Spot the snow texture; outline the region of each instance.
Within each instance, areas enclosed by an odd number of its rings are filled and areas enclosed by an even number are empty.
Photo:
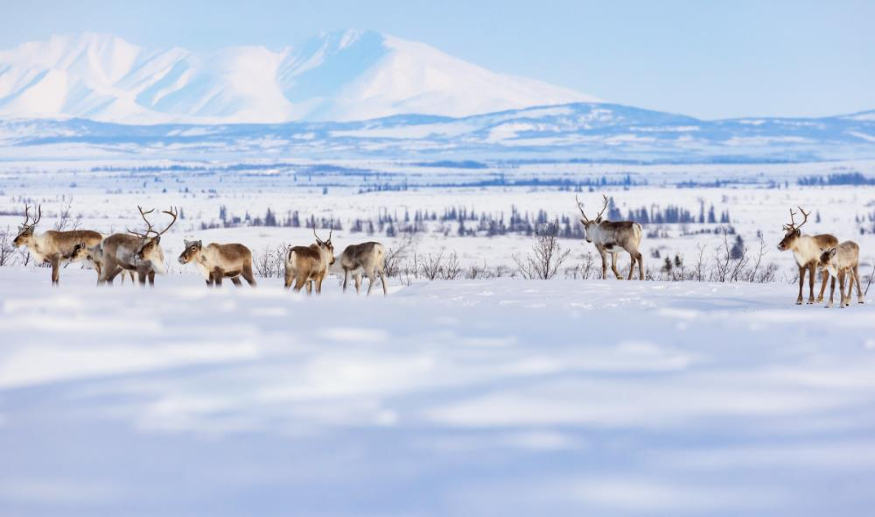
[[[872,304],[840,309],[792,305],[795,286],[597,281],[467,281],[393,286],[388,298],[342,295],[332,280],[321,298],[289,294],[273,279],[255,288],[208,290],[194,274],[161,276],[155,289],[125,287],[96,288],[93,271],[63,270],[60,288],[51,288],[46,269],[0,268],[0,451],[0,515],[333,515],[866,515],[872,507],[875,476],[875,376],[875,321]]]

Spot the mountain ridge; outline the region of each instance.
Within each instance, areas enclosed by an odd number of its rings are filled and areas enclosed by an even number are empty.
[[[349,30],[318,35],[298,47],[271,49],[256,45],[229,47],[199,53],[180,48],[152,49],[136,46],[114,35],[87,33],[76,36],[55,35],[44,41],[24,43],[12,49],[0,51],[0,116],[11,118],[46,118],[77,117],[121,123],[262,123],[307,120],[330,121],[362,120],[407,113],[459,116],[535,105],[600,100],[591,96],[535,80],[496,73],[448,55],[432,47],[372,31]]]

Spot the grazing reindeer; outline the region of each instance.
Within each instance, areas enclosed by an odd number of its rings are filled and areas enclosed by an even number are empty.
[[[88,246],[87,243],[80,243],[75,246],[68,259],[72,262],[77,262],[81,261],[92,266],[97,271],[98,277],[98,283],[100,283],[104,261],[104,255],[102,242],[92,246]],[[133,271],[127,271],[130,276],[131,284],[135,286],[135,277]],[[123,285],[125,276],[124,272],[120,268],[118,272],[122,272],[121,281]]]
[[[840,307],[846,307],[850,305],[852,289],[856,281],[858,303],[864,303],[864,298],[859,279],[859,247],[854,241],[846,241],[823,252],[820,259],[821,267],[832,276],[831,284],[830,297],[827,307],[832,307],[836,281],[838,277],[841,298]],[[844,289],[844,283],[846,275],[848,279],[848,289],[846,295]]]
[[[343,291],[346,292],[349,274],[353,275],[357,294],[360,293],[361,281],[362,272],[369,278],[369,286],[366,294],[370,295],[377,273],[379,276],[385,296],[387,295],[387,290],[384,272],[384,250],[383,245],[375,241],[347,246],[340,257],[340,263],[344,272]]]
[[[306,283],[308,295],[312,292],[312,282],[316,283],[316,293],[320,295],[322,282],[327,273],[328,267],[335,262],[333,246],[331,242],[331,231],[327,241],[322,241],[313,229],[316,243],[309,246],[294,246],[288,252],[285,264],[285,288],[290,288],[294,279],[295,284],[294,291],[299,292]]]
[[[582,203],[575,197],[582,216],[581,222],[584,226],[586,242],[594,243],[602,259],[602,278],[607,278],[607,253],[611,254],[611,267],[613,272],[618,280],[622,279],[616,265],[619,249],[623,249],[629,253],[631,257],[630,269],[627,280],[631,280],[637,261],[639,272],[639,279],[644,281],[644,271],[643,258],[639,250],[642,233],[641,225],[631,221],[619,221],[615,222],[602,219],[602,215],[608,206],[608,197],[603,195],[604,205],[602,209],[594,219],[590,219],[585,215]]]
[[[147,277],[150,285],[154,285],[155,273],[162,274],[166,272],[163,250],[160,246],[160,237],[169,230],[177,220],[178,212],[174,209],[162,212],[172,217],[171,222],[160,232],[156,232],[146,216],[155,210],[144,212],[142,208],[138,206],[141,215],[147,225],[146,233],[140,233],[128,230],[129,234],[114,234],[103,240],[103,261],[102,273],[99,283],[107,282],[111,283],[115,276],[122,270],[137,272],[139,283],[145,285]]]
[[[796,304],[800,306],[803,302],[803,290],[804,280],[806,269],[809,273],[809,282],[810,292],[807,304],[815,303],[814,293],[815,277],[823,250],[837,246],[838,240],[835,236],[828,234],[822,234],[811,236],[802,234],[800,229],[807,221],[810,212],[806,213],[801,207],[797,207],[802,212],[804,219],[799,225],[795,223],[795,212],[790,208],[791,222],[783,227],[786,236],[777,244],[780,251],[792,250],[798,267],[799,275],[799,293]],[[827,283],[828,276],[823,274],[823,281],[817,303],[822,302]]]
[[[252,256],[250,250],[242,244],[223,244],[211,243],[205,249],[200,241],[186,241],[184,250],[179,257],[178,262],[183,265],[193,261],[203,276],[208,286],[216,285],[221,286],[223,278],[227,277],[238,287],[242,285],[239,276],[243,276],[252,288],[256,286],[252,271]]]
[[[34,257],[37,263],[48,262],[52,267],[52,284],[56,286],[59,282],[59,269],[62,261],[67,261],[75,246],[81,242],[97,245],[104,237],[97,232],[86,230],[58,231],[50,230],[40,234],[35,234],[35,228],[41,219],[41,206],[37,205],[37,215],[31,222],[29,214],[29,207],[25,204],[25,222],[19,228],[19,232],[13,242],[14,247],[26,246]]]

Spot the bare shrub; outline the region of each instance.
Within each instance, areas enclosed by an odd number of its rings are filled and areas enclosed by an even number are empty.
[[[274,247],[265,246],[262,251],[253,253],[253,267],[257,276],[265,278],[283,278],[285,270],[285,258],[289,248],[286,244]]]
[[[463,271],[461,265],[459,264],[457,252],[453,251],[449,256],[443,269],[443,278],[446,280],[454,280],[461,277]]]
[[[472,264],[466,271],[464,277],[467,279],[473,280],[489,278],[493,277],[494,275],[489,269],[485,260],[484,259],[483,265]]]
[[[535,231],[536,241],[532,248],[532,252],[523,257],[514,254],[513,258],[522,277],[528,279],[549,279],[553,278],[569,254],[571,250],[562,250],[558,240],[560,226],[558,220],[545,224]]]
[[[389,249],[384,259],[384,273],[390,277],[398,277],[402,274],[401,260],[407,257],[414,244],[413,234],[406,234],[397,242],[395,247]]]
[[[12,239],[7,228],[7,230],[0,232],[0,267],[8,265],[13,265],[13,260],[16,250],[12,243]]]
[[[57,221],[55,222],[54,229],[58,231],[75,230],[80,227],[81,221],[79,217],[73,217],[72,212],[72,207],[73,201],[71,197],[69,202],[61,207]]]
[[[572,279],[580,279],[585,280],[598,277],[598,272],[595,266],[595,256],[590,252],[581,255],[581,262],[572,267],[566,268],[565,271],[565,278]]]
[[[443,257],[446,249],[442,248],[437,254],[430,254],[423,256],[414,254],[414,262],[417,268],[427,280],[433,281],[441,276],[444,270]]]

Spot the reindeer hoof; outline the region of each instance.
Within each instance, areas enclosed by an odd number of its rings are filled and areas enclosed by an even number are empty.
[[[825,306],[825,308],[832,308],[833,306],[833,304],[831,303],[827,303]]]
[[[796,305],[801,305],[803,304],[802,300],[797,300],[796,303]]]

